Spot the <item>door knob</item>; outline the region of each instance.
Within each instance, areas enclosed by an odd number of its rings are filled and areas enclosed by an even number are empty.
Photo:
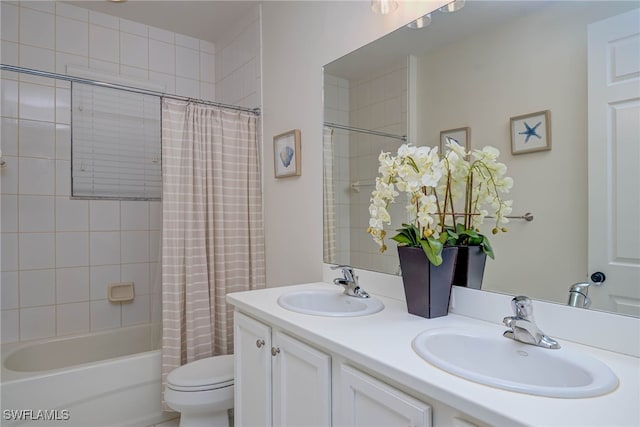
[[[256,344],[257,348],[261,348],[265,345],[265,341],[262,339],[258,339],[256,342]]]
[[[598,286],[602,285],[605,281],[606,277],[604,273],[598,271],[598,272],[593,273],[590,277],[591,281],[596,285]]]
[[[278,354],[280,353],[280,349],[276,347],[272,347],[271,349],[271,353],[274,357]]]

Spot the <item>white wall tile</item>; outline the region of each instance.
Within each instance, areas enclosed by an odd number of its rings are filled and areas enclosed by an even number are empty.
[[[60,2],[56,2],[56,15],[74,19],[86,22],[88,22],[88,10],[84,8],[71,5],[66,3]]]
[[[19,39],[18,25],[19,21],[19,8],[16,6],[3,1],[0,5],[1,22],[0,35],[1,39],[18,43]]]
[[[56,124],[55,131],[55,141],[56,145],[55,154],[56,159],[63,160],[70,160],[71,156],[71,132],[70,125],[62,124]]]
[[[101,60],[115,63],[119,62],[120,50],[120,36],[118,30],[103,27],[96,25],[89,25],[89,57]]]
[[[90,302],[78,302],[80,303],[61,304],[57,306],[56,315],[57,335],[63,335],[89,332],[90,328]]]
[[[215,84],[209,83],[205,83],[201,82],[200,85],[200,99],[205,100],[212,101],[216,101],[215,90]]]
[[[19,120],[19,152],[21,157],[35,157],[53,159],[55,154],[55,127],[54,123],[34,121],[30,120]]]
[[[163,29],[152,27],[148,27],[149,34],[149,38],[171,44],[175,44],[175,33]]]
[[[19,44],[3,40],[1,44],[1,59],[3,64],[17,66],[19,65]],[[8,74],[11,72],[2,71],[3,78],[6,72]],[[17,73],[14,73],[15,79],[19,78],[18,77]]]
[[[140,68],[121,65],[120,68],[120,75],[125,76],[132,77],[139,80],[148,80],[148,70]]]
[[[56,123],[71,124],[71,90],[62,88],[56,88],[55,92],[56,98],[55,102],[56,106],[55,119]]]
[[[105,27],[117,30],[119,29],[119,18],[99,12],[89,11],[89,22],[92,24],[96,24]]]
[[[121,282],[121,264],[114,265],[92,266],[90,268],[90,296],[92,300],[106,299],[107,295],[108,285],[112,283],[117,283]]]
[[[164,84],[164,92],[170,94],[175,94],[175,76],[172,74],[165,74],[152,71],[149,71],[149,80],[155,83]]]
[[[19,274],[20,280],[19,284],[20,294],[20,303],[21,307],[31,307],[36,306],[51,305],[55,304],[55,270],[51,269],[45,270],[35,270],[21,271]]]
[[[55,53],[53,50],[30,46],[21,44],[19,47],[19,51],[20,57],[19,62],[20,66],[27,68],[51,72],[55,72]],[[25,81],[42,82],[42,78],[25,75],[21,75],[21,81]]]
[[[105,201],[95,200],[89,200],[90,220],[89,224],[91,231],[112,231],[120,229],[120,202],[109,200]]]
[[[121,327],[121,310],[120,303],[112,303],[107,300],[100,300],[98,301],[91,301],[90,311],[91,317],[91,331],[93,331],[116,328]]]
[[[1,337],[2,343],[6,343],[15,342],[19,340],[19,310],[2,310],[1,315]]]
[[[89,59],[89,69],[115,74],[119,74],[119,64],[115,62],[111,62],[94,59]]]
[[[54,233],[20,233],[19,238],[19,267],[21,270],[40,269],[50,269],[55,267],[55,254]]]
[[[56,235],[56,267],[61,268],[66,267],[89,266],[89,232],[58,232]]]
[[[53,197],[49,196],[34,196],[18,195],[19,215],[20,215],[19,224],[19,232],[54,232],[54,210]]]
[[[71,196],[71,162],[63,160],[56,160],[55,163],[55,194],[58,196]]]
[[[160,262],[161,242],[161,235],[162,237],[161,231],[152,230],[149,234],[149,262]]]
[[[20,309],[20,340],[27,340],[40,338],[51,337],[55,335],[55,306],[45,306],[41,307],[36,307]]]
[[[127,326],[149,322],[150,320],[149,299],[148,295],[134,297],[134,301],[125,303],[122,304],[122,325]]]
[[[148,202],[142,201],[121,201],[121,230],[149,230],[149,209]]]
[[[54,15],[50,13],[46,13],[22,7],[20,11],[20,41],[21,43],[38,47],[52,49],[54,48],[54,34],[55,22]]]
[[[20,158],[19,165],[19,190],[20,194],[31,195],[54,195],[54,160],[31,158]]]
[[[77,267],[75,268],[60,268],[56,269],[56,302],[60,304],[73,302],[90,301],[90,292],[89,271],[89,267]]]
[[[1,112],[3,117],[18,117],[18,83],[15,81],[5,79],[1,79],[1,91],[0,95],[1,99]]]
[[[135,294],[136,296],[148,294],[149,292],[149,263],[136,263],[134,264],[123,264],[121,267],[121,282],[133,282]]]
[[[35,1],[27,0],[19,2],[23,8],[24,7],[44,12],[51,13],[51,14],[55,13],[55,3],[51,1],[47,0]]]
[[[90,65],[87,57],[60,52],[56,52],[56,73],[63,74],[67,74],[67,67],[71,66],[86,68]],[[57,86],[64,82],[60,81],[56,81]]]
[[[173,75],[175,72],[175,66],[176,62],[175,53],[175,45],[151,39],[149,42],[149,70],[152,71]]]
[[[121,18],[119,27],[120,31],[137,35],[145,37],[148,37],[148,26],[141,23],[124,19]]]
[[[148,68],[148,38],[126,33],[120,33],[120,63],[123,65],[141,68]]]
[[[90,263],[92,266],[97,265],[120,264],[120,232],[90,232]]]
[[[1,118],[1,130],[0,128],[1,135],[1,148],[3,156],[18,156],[18,120],[11,118]]]
[[[198,98],[199,94],[199,81],[180,77],[176,77],[176,94],[182,96],[194,98]]]
[[[46,86],[20,82],[19,86],[20,106],[20,118],[51,122],[54,121],[54,115],[55,95],[54,88]]]
[[[154,201],[149,203],[149,217],[150,219],[149,228],[153,230],[160,230],[162,227],[162,203]]]
[[[84,56],[88,56],[88,47],[89,43],[88,38],[88,26],[87,22],[83,22],[59,16],[56,16],[56,50],[73,54]]]
[[[200,40],[199,47],[201,52],[203,52],[214,55],[215,53],[215,44],[204,40]]]
[[[149,231],[123,231],[121,234],[121,263],[132,263],[149,262]]]
[[[18,272],[14,271],[12,272],[2,272],[0,278],[1,282],[0,291],[1,291],[0,298],[1,308],[2,310],[19,308],[19,306]]]
[[[180,46],[176,46],[175,51],[176,70],[175,72],[177,77],[183,77],[196,80],[200,79],[199,74],[200,69],[199,60],[199,51]]]
[[[2,256],[0,257],[1,271],[14,271],[18,270],[18,233],[4,233],[0,233],[0,243]]]
[[[67,197],[56,197],[55,207],[56,227],[56,232],[67,231],[88,231],[89,204],[88,200],[72,200]]]
[[[211,83],[215,83],[215,56],[211,54],[200,52],[200,80],[206,82]]]
[[[2,195],[0,203],[0,211],[1,215],[0,222],[0,231],[4,233],[9,232],[18,232],[18,208],[17,195]]]
[[[195,38],[180,34],[175,33],[175,44],[178,46],[186,47],[192,49],[198,50],[200,46],[200,40],[199,40]]]

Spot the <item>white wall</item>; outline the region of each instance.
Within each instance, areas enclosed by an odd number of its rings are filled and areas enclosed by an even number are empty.
[[[8,166],[0,171],[1,191],[2,273],[1,277],[2,343],[121,327],[160,319],[160,297],[158,253],[161,222],[161,202],[70,200],[70,90],[67,82],[10,73],[2,71],[2,154]],[[74,65],[136,80],[164,84],[165,92],[202,99],[215,100],[216,67],[221,76],[217,81],[226,98],[223,102],[259,106],[259,7],[223,42],[218,56],[212,43],[62,3],[31,2],[1,3],[1,63],[66,74],[66,65]],[[133,303],[110,303],[106,298],[107,284],[122,281],[135,282],[136,297]]]
[[[321,280],[322,274],[322,66],[355,49],[380,37],[446,3],[446,1],[402,2],[395,13],[385,16],[376,15],[370,10],[370,1],[317,2],[264,2],[262,11],[263,89],[264,171],[267,286],[275,286]],[[296,128],[302,131],[302,176],[275,180],[273,173],[273,161],[272,136]]]

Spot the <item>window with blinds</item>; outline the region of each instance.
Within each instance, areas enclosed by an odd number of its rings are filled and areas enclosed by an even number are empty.
[[[140,94],[123,90],[78,83],[72,83],[72,197],[141,200],[159,200],[161,196],[161,99],[157,96]]]

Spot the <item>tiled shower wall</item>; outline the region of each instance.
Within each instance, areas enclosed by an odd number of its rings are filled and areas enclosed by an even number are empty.
[[[67,82],[2,72],[2,155],[8,166],[0,170],[1,190],[1,265],[2,343],[115,328],[159,319],[160,298],[158,253],[161,223],[161,202],[70,200],[70,90]],[[215,94],[215,48],[211,43],[62,3],[46,2],[2,3],[2,63],[64,74],[69,64],[145,81],[165,84],[165,92],[211,100]],[[110,303],[106,298],[108,283],[133,280],[137,296],[132,303]],[[247,99],[245,88],[256,87],[260,72],[257,65],[255,74],[230,75],[234,83],[228,91],[230,98]],[[257,24],[250,20],[234,40],[239,40]],[[259,42],[255,42],[252,56],[259,59]],[[229,47],[229,58],[237,57]]]
[[[396,153],[398,148],[404,142],[400,140],[353,132],[350,141],[349,162],[350,178],[352,182],[358,182],[362,185],[360,192],[350,191],[350,235],[352,263],[366,269],[379,270],[381,261],[384,263],[384,271],[398,271],[398,260],[394,242],[387,238],[388,251],[381,255],[378,246],[365,231],[369,220],[368,205],[378,171],[378,158],[381,151]],[[376,69],[367,75],[351,80],[349,85],[350,119],[350,126],[398,135],[407,135],[407,65],[405,61]],[[391,217],[399,223],[386,226],[389,237],[394,235],[393,231],[400,226],[406,216],[405,203],[397,203],[390,206]]]

